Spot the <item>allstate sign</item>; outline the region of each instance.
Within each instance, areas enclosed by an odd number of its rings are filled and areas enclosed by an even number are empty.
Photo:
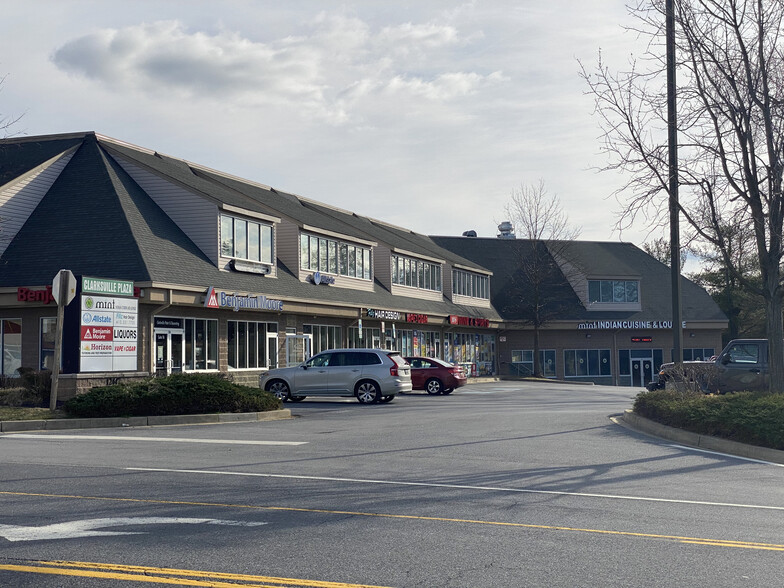
[[[335,278],[332,276],[323,274],[319,272],[316,272],[307,278],[312,282],[317,285],[322,284],[331,285],[335,285]]]

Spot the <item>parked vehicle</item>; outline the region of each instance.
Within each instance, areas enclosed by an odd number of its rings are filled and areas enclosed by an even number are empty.
[[[684,382],[707,393],[724,393],[728,392],[766,390],[769,385],[768,344],[767,339],[737,339],[729,342],[722,352],[713,360],[683,362],[682,366],[677,366],[673,363],[662,364],[656,381],[651,382],[646,386],[648,390],[663,389],[669,381]]]
[[[436,395],[441,394],[448,395],[455,389],[466,384],[467,378],[461,366],[455,365],[439,359],[428,357],[405,357],[406,361],[410,364],[413,389],[427,390],[428,394]]]
[[[398,352],[378,349],[336,349],[320,352],[297,366],[270,370],[259,377],[259,386],[285,401],[300,401],[309,396],[355,396],[360,403],[390,402],[398,393],[412,391],[411,372],[410,367]]]

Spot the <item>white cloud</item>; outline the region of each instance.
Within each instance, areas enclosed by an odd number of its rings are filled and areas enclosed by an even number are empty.
[[[607,196],[623,181],[586,170],[603,162],[597,158],[599,130],[577,73],[576,57],[592,64],[600,45],[608,59],[623,66],[634,41],[621,34],[625,0],[575,4],[574,0],[467,2],[436,0],[417,3],[343,2],[339,6],[315,0],[215,2],[211,0],[103,0],[39,0],[35,3],[9,3],[0,26],[0,73],[10,72],[0,97],[0,112],[26,113],[19,130],[31,134],[92,130],[424,232],[453,235],[473,227],[485,236],[495,235],[495,222],[514,187],[543,179],[552,193],[558,194],[586,238],[612,238],[613,203]],[[42,4],[50,17],[42,21],[30,18]]]
[[[170,91],[190,100],[236,101],[249,107],[296,103],[302,115],[339,125],[349,122],[357,111],[363,111],[360,120],[367,118],[370,109],[361,101],[377,99],[382,94],[402,95],[402,99],[425,99],[442,103],[479,91],[489,82],[500,83],[505,79],[497,71],[486,75],[477,72],[437,71],[429,75],[410,75],[406,69],[408,55],[414,51],[424,56],[429,51],[459,42],[458,32],[451,26],[406,24],[382,29],[374,35],[367,24],[356,18],[321,13],[312,20],[309,35],[286,36],[267,42],[253,41],[237,32],[222,30],[214,34],[188,30],[180,21],[161,21],[98,31],[67,42],[54,53],[53,61],[62,70],[85,77],[119,92],[131,90],[151,96]]]

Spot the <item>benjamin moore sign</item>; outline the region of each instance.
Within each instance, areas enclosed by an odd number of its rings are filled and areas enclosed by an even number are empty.
[[[82,280],[82,293],[90,293],[101,294],[111,296],[134,296],[134,291],[133,282],[131,281],[83,277]]]
[[[262,310],[283,311],[283,303],[281,300],[269,299],[265,296],[261,295],[230,293],[216,291],[214,287],[210,287],[205,298],[205,307],[210,308],[230,308],[235,311],[244,310]]]

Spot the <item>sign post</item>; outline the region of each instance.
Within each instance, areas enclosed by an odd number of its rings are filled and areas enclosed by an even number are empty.
[[[55,345],[52,372],[52,382],[50,398],[50,411],[56,410],[59,376],[62,353],[62,342],[64,311],[64,307],[70,303],[75,296],[76,288],[76,281],[73,273],[69,270],[60,270],[53,280],[52,287],[52,294],[58,306],[56,324]]]

